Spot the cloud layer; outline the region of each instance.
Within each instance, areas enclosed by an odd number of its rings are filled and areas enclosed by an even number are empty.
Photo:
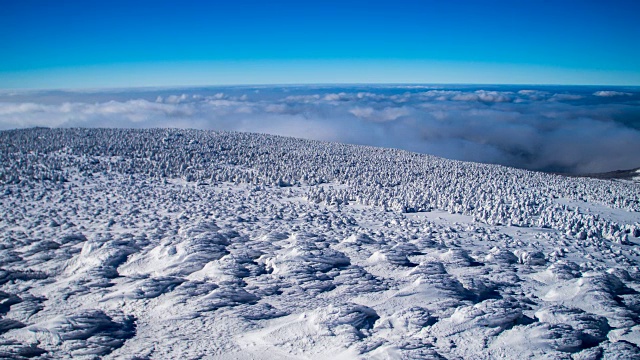
[[[174,127],[258,132],[340,142],[399,148],[462,160],[486,162],[537,170],[579,173],[598,172],[640,167],[640,92],[633,88],[611,89],[552,87],[520,88],[501,86],[478,88],[461,86],[453,87],[416,86],[406,87],[308,87],[234,87],[214,89],[162,89],[94,92],[67,92],[57,91],[0,93],[0,129],[40,126],[57,127]]]

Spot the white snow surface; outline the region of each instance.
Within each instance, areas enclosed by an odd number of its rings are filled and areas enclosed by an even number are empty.
[[[635,359],[640,358],[640,185],[634,182],[565,177],[485,164],[461,162],[397,150],[330,143],[258,134],[166,129],[36,129],[0,131],[0,358],[215,359]]]

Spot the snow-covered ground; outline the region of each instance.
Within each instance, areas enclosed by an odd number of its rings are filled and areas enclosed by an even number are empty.
[[[351,359],[463,358],[467,359],[556,358],[565,359],[640,358],[640,185],[633,182],[564,177],[491,165],[460,162],[397,150],[338,144],[256,134],[184,130],[32,129],[0,132],[0,357],[82,358]]]

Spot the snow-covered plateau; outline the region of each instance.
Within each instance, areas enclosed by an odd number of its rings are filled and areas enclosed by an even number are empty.
[[[640,359],[640,184],[631,180],[572,178],[493,165],[455,161],[404,151],[256,134],[191,130],[36,129],[0,131],[0,358],[237,359]]]

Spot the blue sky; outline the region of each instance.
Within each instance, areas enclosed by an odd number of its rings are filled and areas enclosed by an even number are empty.
[[[474,1],[201,1],[63,1],[5,0],[0,11],[0,42],[3,54],[0,58],[0,88],[75,88],[194,85],[335,83],[476,83],[640,85],[640,2],[615,0],[601,1],[575,0],[550,1],[498,0]]]

